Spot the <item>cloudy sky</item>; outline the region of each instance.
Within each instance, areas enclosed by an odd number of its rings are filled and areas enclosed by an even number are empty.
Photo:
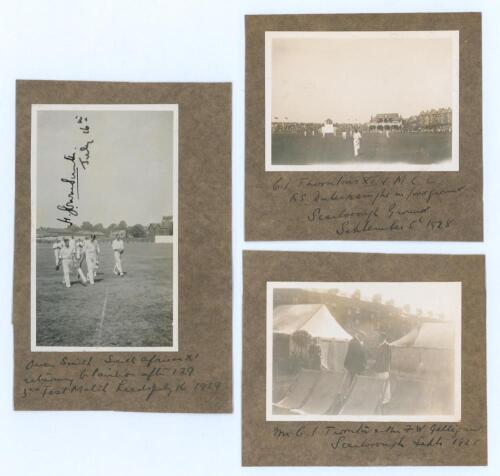
[[[172,185],[173,163],[173,111],[84,111],[53,110],[37,112],[37,173],[37,226],[65,227],[57,219],[65,215],[56,208],[68,200],[69,184],[61,182],[61,178],[70,178],[73,164],[63,157],[90,140],[94,140],[93,144],[89,145],[90,161],[86,169],[79,167],[79,215],[72,218],[74,224],[79,225],[86,220],[94,224],[101,223],[105,226],[124,220],[129,224],[159,222],[164,215],[172,215],[173,190]],[[80,114],[87,117],[90,134],[83,134],[74,118]]]
[[[306,122],[322,122],[329,117],[335,122],[368,122],[372,114],[397,112],[407,118],[429,108],[452,107],[452,38],[368,38],[324,38],[272,38],[272,76],[271,115],[282,120],[287,116],[289,121]]]

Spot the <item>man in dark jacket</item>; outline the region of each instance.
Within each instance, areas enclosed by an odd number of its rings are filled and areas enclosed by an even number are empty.
[[[347,371],[352,375],[351,380],[354,378],[354,375],[361,373],[365,370],[367,361],[366,354],[363,344],[360,337],[359,333],[356,333],[349,343],[347,351],[344,362],[344,366]]]
[[[365,370],[367,362],[366,352],[362,341],[362,337],[360,333],[355,333],[353,337],[349,343],[344,362],[344,367],[347,371],[344,378],[339,395],[341,404],[343,404],[350,394],[355,382],[356,376]]]

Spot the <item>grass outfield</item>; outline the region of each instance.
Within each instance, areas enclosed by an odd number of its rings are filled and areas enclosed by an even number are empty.
[[[96,346],[129,347],[172,346],[172,326],[173,304],[173,275],[172,244],[126,243],[122,261],[125,277],[118,277],[113,274],[114,260],[110,243],[100,243],[101,255],[98,273],[95,284],[84,286],[78,281],[76,271],[71,273],[72,287],[67,289],[63,283],[62,269],[56,272],[54,255],[51,245],[37,244],[37,271],[36,314],[37,346],[67,346],[92,347]],[[81,267],[86,274],[85,262]]]
[[[387,139],[384,134],[376,133],[364,133],[362,137],[360,154],[359,158],[354,158],[353,141],[349,137],[344,141],[340,135],[324,137],[319,136],[277,135],[272,135],[272,165],[281,165],[343,164],[356,163],[392,163],[399,162],[415,165],[435,164],[452,159],[452,146],[451,133],[413,133],[409,134],[392,132]]]

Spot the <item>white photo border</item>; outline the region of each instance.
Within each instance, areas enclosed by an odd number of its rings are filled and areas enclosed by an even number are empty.
[[[459,30],[429,30],[409,31],[307,31],[265,31],[265,172],[281,172],[328,171],[335,172],[339,171],[352,172],[459,172],[459,166],[459,48]],[[352,38],[386,38],[390,39],[407,38],[421,39],[438,38],[452,38],[452,116],[453,120],[452,135],[452,160],[445,164],[431,164],[425,165],[396,163],[396,164],[379,163],[375,164],[336,164],[294,165],[272,165],[272,113],[271,109],[272,99],[272,41],[276,38],[333,38],[345,39]]]
[[[178,300],[178,207],[179,155],[178,151],[179,133],[179,109],[178,104],[32,104],[31,109],[31,237],[30,245],[31,251],[31,280],[30,333],[31,352],[167,352],[177,352],[179,348],[178,335],[179,331]],[[173,285],[172,294],[173,298],[172,321],[172,346],[138,347],[115,347],[101,346],[89,347],[67,346],[38,346],[36,340],[36,249],[37,161],[37,112],[42,111],[158,111],[173,112],[173,172],[172,176],[173,188],[172,212],[173,218],[173,235],[172,239],[173,247]]]
[[[290,288],[331,288],[340,283],[348,283],[352,285],[375,284],[399,284],[403,282],[379,282],[375,281],[357,282],[280,282],[268,281],[266,291],[266,421],[328,421],[385,422],[461,422],[461,373],[462,360],[461,356],[462,322],[462,282],[455,282],[405,281],[404,284],[456,284],[460,316],[459,323],[456,327],[455,340],[454,413],[449,415],[299,415],[283,415],[273,414],[272,408],[273,404],[272,398],[273,388],[273,310],[274,290]]]

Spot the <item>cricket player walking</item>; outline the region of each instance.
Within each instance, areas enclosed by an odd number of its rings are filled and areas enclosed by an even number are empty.
[[[70,245],[68,238],[64,238],[63,244],[60,250],[59,255],[58,262],[56,266],[56,270],[59,270],[60,264],[62,264],[64,280],[64,282],[67,288],[71,287],[70,273],[73,262],[73,250]]]
[[[98,255],[100,251],[96,240],[96,236],[92,235],[91,237],[86,237],[84,246],[83,250],[85,254],[85,258],[87,266],[87,277],[91,285],[95,285],[94,284],[95,271],[97,263]]]
[[[355,130],[352,137],[353,137],[354,155],[356,158],[359,154],[359,153],[361,142],[361,137],[362,139],[361,133],[357,130],[359,129],[355,129]]]
[[[69,239],[69,246],[72,250],[74,254],[76,251],[76,242],[74,236],[71,236]]]
[[[84,254],[83,249],[85,244],[80,239],[76,242],[75,242],[73,250],[74,250],[73,256],[74,258],[74,266],[77,272],[82,284],[85,285],[87,280],[81,268],[82,263],[84,259]],[[70,245],[71,248],[71,242]]]
[[[94,277],[97,277],[97,273],[99,268],[100,248],[96,237],[97,236],[93,235],[94,239],[93,240],[96,247],[97,252],[94,270]]]
[[[59,263],[59,257],[60,251],[63,245],[62,240],[59,238],[54,242],[52,247],[54,251],[55,263],[56,267]]]
[[[115,263],[114,270],[114,274],[117,275],[124,276],[121,260],[121,256],[124,251],[124,243],[121,237],[117,235],[112,243],[112,247],[114,254]]]

